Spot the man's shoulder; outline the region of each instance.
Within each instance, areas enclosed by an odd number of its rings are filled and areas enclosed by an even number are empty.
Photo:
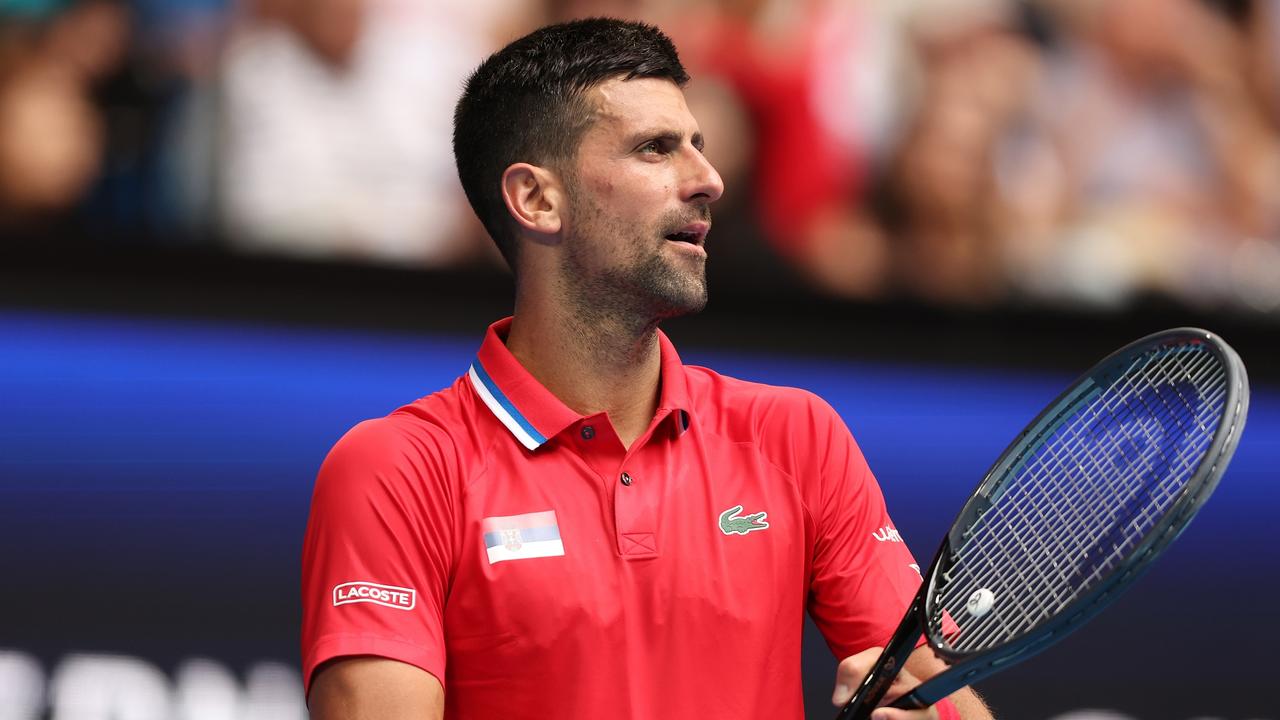
[[[839,417],[827,402],[813,392],[802,388],[769,384],[732,377],[702,366],[688,365],[686,369],[690,397],[696,414],[709,414],[718,419],[720,425],[741,429],[751,428],[758,433],[772,434],[776,431],[785,431],[797,423],[828,423],[839,421]]]
[[[377,465],[385,465],[406,457],[458,458],[465,455],[472,442],[474,404],[459,379],[449,386],[402,406],[384,416],[368,419],[356,424],[339,439],[330,452],[329,461],[339,456]]]
[[[749,448],[761,458],[796,480],[809,502],[818,502],[808,493],[820,491],[829,474],[823,467],[828,458],[845,455],[856,446],[839,415],[825,400],[809,390],[749,381],[722,375],[706,368],[689,367],[689,386],[695,420],[707,435]]]
[[[408,518],[413,522],[432,522],[448,517],[478,452],[467,453],[456,423],[452,422],[458,415],[450,411],[451,400],[447,390],[421,399],[383,416],[360,422],[345,433],[334,445],[321,464],[313,489],[312,516],[325,518],[344,527],[363,528],[373,538],[386,529],[375,529],[387,518]]]

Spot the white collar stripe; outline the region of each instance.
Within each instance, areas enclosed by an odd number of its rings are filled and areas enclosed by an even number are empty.
[[[545,437],[540,433],[521,415],[477,362],[470,367],[468,376],[474,388],[489,409],[527,449],[534,450],[547,441]]]

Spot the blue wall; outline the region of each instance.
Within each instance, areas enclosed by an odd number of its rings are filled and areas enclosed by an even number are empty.
[[[205,655],[236,669],[262,657],[296,662],[297,560],[313,475],[327,448],[357,420],[381,414],[445,385],[465,370],[481,336],[428,338],[220,324],[0,312],[0,557],[0,617],[23,620],[0,622],[0,647],[25,651],[51,669],[71,652],[94,651],[135,655],[169,671],[183,658]],[[1271,599],[1280,589],[1280,556],[1273,519],[1280,495],[1269,471],[1280,466],[1280,393],[1258,386],[1241,448],[1219,491],[1177,545],[1127,597],[1082,632],[1044,655],[987,682],[983,688],[1004,717],[1033,720],[1084,707],[1107,707],[1152,720],[1279,717],[1274,699],[1244,689],[1269,685],[1274,662],[1254,622],[1271,616]],[[880,479],[901,532],[924,564],[962,501],[1011,437],[1072,378],[1064,375],[996,370],[876,365],[683,349],[684,360],[744,378],[805,387],[827,398],[849,423]],[[832,666],[819,642],[811,646],[810,717],[826,717]],[[1230,663],[1201,666],[1225,649]]]

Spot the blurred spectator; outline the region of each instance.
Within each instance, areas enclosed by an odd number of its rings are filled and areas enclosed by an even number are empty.
[[[670,25],[680,49],[697,76],[719,78],[731,89],[746,120],[738,125],[752,130],[748,140],[751,169],[751,209],[777,254],[795,264],[808,279],[826,290],[848,295],[873,296],[879,292],[887,258],[884,237],[862,216],[856,203],[865,184],[872,123],[858,122],[874,113],[856,113],[860,63],[875,58],[864,51],[875,34],[868,27],[869,11],[839,0],[805,0],[801,2],[768,2],[761,0],[727,0],[683,10],[683,19]]]
[[[160,13],[152,3],[117,0],[81,0],[77,2],[25,3],[4,18],[0,44],[0,210],[8,228],[54,233],[76,227],[71,236],[139,240],[169,239],[179,223],[170,197],[165,138],[174,102],[185,86],[186,67],[178,60],[190,50],[180,44],[187,38],[174,30],[196,4],[212,15],[219,0],[169,0]]]
[[[1116,304],[1137,293],[1157,292],[1197,302],[1213,302],[1230,293],[1227,261],[1242,238],[1276,238],[1280,216],[1280,158],[1274,126],[1268,125],[1257,97],[1249,91],[1241,31],[1197,0],[1115,0],[1105,3],[1054,2],[1050,7],[1063,34],[1047,56],[1030,125],[1003,145],[997,170],[1009,213],[1003,233],[1011,277],[1027,292]]]
[[[1247,48],[1250,80],[1263,102],[1273,126],[1280,125],[1280,0],[1246,0],[1244,19],[1248,43]]]
[[[792,287],[787,269],[823,292],[853,298],[910,297],[935,303],[976,305],[1027,300],[1119,307],[1145,295],[1280,313],[1280,0],[366,0],[0,0],[0,228],[33,227],[71,218],[84,236],[161,240],[213,236],[239,248],[287,254],[448,266],[495,255],[459,190],[450,149],[452,108],[464,78],[487,52],[539,24],[602,13],[646,20],[669,30],[694,78],[685,94],[708,139],[707,154],[726,179],[728,191],[718,206],[714,271],[724,280],[767,290]]]
[[[898,285],[913,295],[936,301],[959,303],[991,302],[1002,294],[1004,275],[996,236],[1001,204],[992,169],[996,146],[1026,110],[1039,67],[1035,46],[1019,29],[1014,6],[1001,0],[972,1],[965,3],[933,2],[919,4],[906,27],[917,53],[921,82],[912,120],[890,166],[886,183],[888,232],[893,238],[894,255],[893,272]]]
[[[448,0],[432,3],[410,0],[251,0],[225,52],[221,82],[222,118],[217,189],[224,231],[241,247],[322,256],[331,255],[437,265],[460,261],[485,245],[475,242],[472,220],[455,174],[451,151],[452,108],[465,77],[491,47],[499,13],[496,0]]]
[[[119,67],[127,48],[129,32],[127,10],[119,3],[108,0],[88,0],[60,12],[52,6],[24,5],[20,16],[5,19],[0,60],[0,211],[8,224],[21,223],[69,209],[83,198],[100,171],[105,148],[105,120],[93,101],[94,87]]]
[[[0,200],[6,216],[12,220],[68,208],[80,198],[98,171],[102,147],[101,121],[86,97],[80,79],[63,65],[45,56],[24,61],[19,67],[11,69],[0,85]]]

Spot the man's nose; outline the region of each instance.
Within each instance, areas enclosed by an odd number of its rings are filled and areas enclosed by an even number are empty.
[[[713,203],[723,195],[724,187],[723,180],[718,172],[702,152],[691,148],[689,155],[691,159],[685,199],[689,201],[696,201],[700,200],[706,203]]]

